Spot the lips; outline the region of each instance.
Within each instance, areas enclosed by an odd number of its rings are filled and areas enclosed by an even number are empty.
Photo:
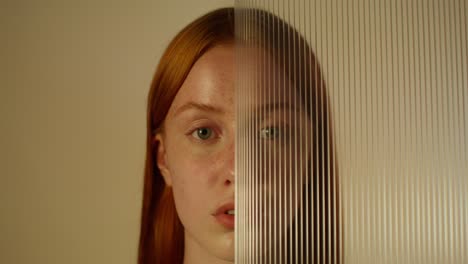
[[[234,202],[229,202],[224,204],[217,209],[213,215],[218,222],[225,227],[229,229],[234,229],[235,221],[235,214],[229,214],[227,213],[235,212]]]

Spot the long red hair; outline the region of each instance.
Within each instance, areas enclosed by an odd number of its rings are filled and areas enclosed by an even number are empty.
[[[184,251],[184,231],[177,214],[171,188],[166,185],[156,163],[157,157],[157,144],[155,140],[155,135],[160,129],[175,96],[195,62],[210,48],[220,43],[234,41],[234,8],[223,8],[211,12],[195,20],[181,31],[170,43],[163,55],[153,78],[148,97],[147,118],[146,156],[144,177],[143,203],[142,208],[138,264],[182,264]]]
[[[194,21],[181,31],[172,41],[163,55],[153,79],[148,98],[146,156],[142,213],[138,264],[182,264],[184,255],[184,230],[177,215],[171,188],[167,187],[156,164],[157,156],[157,144],[154,136],[160,129],[173,100],[193,65],[207,50],[218,44],[234,41],[234,8],[226,8],[213,11]],[[281,41],[276,45],[268,45],[264,47],[270,51],[279,65],[287,65],[286,54],[292,54],[294,63],[283,69],[301,94],[307,109],[316,109],[319,114],[308,113],[316,130],[318,140],[313,142],[313,148],[323,152],[313,151],[312,165],[314,186],[307,186],[312,191],[319,191],[319,197],[315,196],[309,203],[309,208],[304,208],[314,220],[314,226],[309,229],[311,239],[316,239],[312,249],[314,262],[339,261],[340,243],[339,238],[340,224],[333,226],[329,223],[331,219],[339,219],[338,174],[335,170],[336,160],[334,152],[332,125],[329,110],[329,101],[320,67],[315,55],[305,39],[294,29],[278,17],[265,11],[255,10],[257,16],[248,21],[252,32],[264,32],[258,35],[269,37],[261,40],[271,44],[283,35],[296,41]],[[332,175],[329,181],[324,176]],[[318,254],[318,252],[328,252],[325,254]],[[318,203],[323,200],[327,203]],[[289,50],[299,51],[293,53]]]

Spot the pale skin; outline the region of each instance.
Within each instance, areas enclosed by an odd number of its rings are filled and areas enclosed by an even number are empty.
[[[234,135],[235,131],[234,118],[234,46],[229,44],[215,46],[204,54],[195,63],[176,96],[171,106],[164,122],[162,132],[157,134],[155,139],[158,143],[158,155],[157,163],[167,185],[173,189],[175,203],[178,215],[184,227],[185,232],[184,236],[185,242],[184,264],[212,263],[217,264],[234,263],[234,228],[229,228],[219,223],[213,215],[219,207],[227,203],[234,203]]]
[[[157,164],[167,186],[172,187],[177,213],[184,227],[185,250],[184,255],[184,264],[204,264],[208,263],[219,264],[234,263],[234,229],[221,224],[213,215],[222,205],[234,202],[235,177],[234,173],[235,153],[235,129],[234,48],[233,44],[221,44],[210,49],[196,61],[173,101],[160,132],[154,137],[158,144]],[[291,147],[294,141],[287,140],[295,137],[286,131],[299,131],[298,128],[285,129],[292,126],[291,113],[298,112],[297,118],[299,123],[308,124],[307,118],[298,105],[294,105],[290,96],[279,94],[274,101],[264,95],[263,89],[249,89],[243,104],[248,114],[255,108],[268,107],[257,131],[262,142],[271,146],[276,164],[282,168],[289,168],[289,159],[286,159],[283,149]],[[265,192],[276,200],[279,193],[287,194],[282,191],[271,192],[271,182],[265,181]],[[256,61],[265,61],[255,57],[262,52],[254,49],[247,65],[253,67]],[[274,83],[283,83],[286,77],[276,67]],[[309,154],[300,152],[292,156],[294,160],[303,159],[305,165]],[[261,174],[272,175],[271,171],[280,171],[262,166]],[[258,66],[242,70],[261,70]],[[276,214],[287,208],[282,205]],[[269,83],[263,87],[276,87]],[[278,181],[284,178],[275,174]],[[258,100],[254,98],[262,98],[265,100]],[[282,89],[279,85],[276,89]]]

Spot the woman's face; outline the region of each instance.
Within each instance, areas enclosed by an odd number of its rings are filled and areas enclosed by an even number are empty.
[[[197,60],[177,94],[171,106],[164,122],[162,132],[155,137],[158,142],[158,166],[167,184],[172,187],[177,212],[185,230],[185,257],[207,261],[211,263],[234,262],[234,256],[234,151],[235,147],[234,100],[234,46],[227,44],[213,47]]]
[[[234,63],[234,45],[218,45],[207,52],[195,63],[172,103],[164,123],[162,132],[155,137],[159,141],[158,154],[158,166],[167,184],[172,187],[177,211],[185,230],[185,257],[197,258],[207,263],[215,263],[225,261],[234,262],[234,215],[229,214],[234,208],[234,195],[235,123],[252,128],[247,133],[239,132],[237,146],[259,149],[257,160],[241,160],[237,162],[251,168],[251,172],[239,171],[242,177],[259,178],[259,182],[252,188],[259,188],[265,200],[256,200],[256,208],[263,213],[265,227],[271,220],[266,215],[273,215],[276,220],[286,214],[293,215],[297,208],[291,208],[286,200],[298,201],[302,195],[300,186],[296,188],[292,186],[306,184],[299,175],[306,175],[305,169],[310,151],[299,146],[307,141],[307,127],[311,125],[294,93],[283,93],[293,89],[284,72],[277,67],[264,67],[274,62],[262,50],[254,49],[245,53],[244,62],[238,73],[250,82],[238,88],[243,100],[237,104],[239,112],[238,120],[235,120]],[[268,201],[274,200],[277,207],[274,212],[265,207]],[[290,170],[293,162],[303,165],[294,171]],[[290,224],[293,219],[282,219],[281,222]],[[275,247],[276,243],[272,241],[270,247]]]

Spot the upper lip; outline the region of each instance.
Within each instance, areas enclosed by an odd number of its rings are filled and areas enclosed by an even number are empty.
[[[224,214],[228,211],[230,210],[234,210],[235,209],[235,205],[233,201],[228,201],[230,202],[225,203],[218,208],[214,213],[213,215],[217,215]]]

